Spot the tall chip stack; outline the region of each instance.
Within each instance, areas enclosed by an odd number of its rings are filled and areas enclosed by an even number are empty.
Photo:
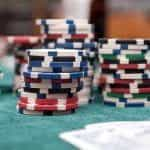
[[[39,20],[38,23],[41,27],[41,32],[43,36],[42,40],[43,44],[42,48],[38,49],[34,48],[28,50],[28,65],[27,69],[23,74],[23,81],[22,86],[20,94],[20,98],[17,105],[17,108],[20,113],[27,114],[48,115],[70,113],[75,112],[78,106],[82,104],[88,103],[89,97],[86,98],[86,100],[80,99],[78,93],[80,91],[85,87],[87,88],[91,88],[91,78],[93,74],[93,69],[89,62],[89,55],[93,57],[93,53],[95,54],[96,43],[94,42],[92,30],[92,25],[87,24],[85,20],[81,21],[69,20]]]
[[[14,88],[13,86],[14,91],[17,91],[21,86],[21,74],[22,74],[24,69],[26,66],[27,62],[27,58],[26,49],[32,48],[37,46],[38,45],[40,41],[40,37],[36,36],[29,36],[25,35],[27,36],[9,36],[7,37],[7,41],[8,43],[13,45],[14,49],[15,63],[15,71],[14,84]]]
[[[99,42],[99,57],[100,65],[101,69],[100,84],[103,88],[103,94],[104,104],[112,106],[121,107],[143,107],[150,106],[150,100],[149,102],[150,94],[150,51],[149,53],[150,45],[150,40],[148,39],[100,39]]]
[[[22,84],[22,88],[20,94],[20,98],[18,104],[18,108],[20,113],[27,114],[32,114],[51,115],[59,113],[73,113],[78,106],[78,101],[77,92],[83,88],[83,84],[82,79],[88,75],[88,71],[87,69],[88,65],[87,60],[86,51],[82,50],[56,49],[32,49],[28,51],[28,69],[23,73],[24,79],[24,83]]]
[[[92,72],[93,70],[93,64],[97,48],[97,44],[94,40],[93,27],[91,24],[88,24],[88,21],[84,19],[38,19],[36,23],[40,26],[42,37],[43,48],[47,48],[51,49],[58,48],[68,49],[85,50],[87,51],[88,59],[88,70]],[[93,73],[88,75],[88,77],[83,79],[84,84],[84,88],[79,92],[78,91],[79,105],[83,105],[88,103],[91,100],[92,96],[92,85]]]

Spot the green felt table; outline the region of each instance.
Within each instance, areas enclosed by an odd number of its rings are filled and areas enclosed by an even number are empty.
[[[99,97],[91,104],[85,106],[78,109],[75,114],[66,115],[62,116],[31,116],[18,114],[16,111],[16,107],[17,97],[10,93],[6,94],[0,95],[0,150],[50,150],[58,148],[61,149],[76,149],[76,148],[60,139],[59,134],[66,131],[69,131],[81,128],[88,124],[100,122],[118,121],[145,120],[150,120],[150,108],[137,108],[119,109],[111,107],[104,106],[101,101]],[[13,72],[7,72],[5,78],[1,84],[12,85]]]

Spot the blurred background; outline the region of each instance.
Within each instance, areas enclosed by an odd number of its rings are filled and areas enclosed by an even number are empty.
[[[38,18],[75,18],[80,19],[78,18],[88,19],[90,24],[91,23],[95,25],[95,34],[97,39],[105,37],[126,38],[150,38],[150,0],[0,0],[0,36],[15,35],[39,35],[40,33],[39,27],[35,25],[35,20]],[[0,84],[6,84],[13,85],[14,73],[15,62],[13,52],[14,47],[10,47],[0,38],[0,68],[5,74],[3,81]]]
[[[35,18],[62,18],[66,17],[83,18],[88,18],[90,22],[96,24],[96,32],[98,37],[132,37],[149,37],[150,33],[149,27],[150,27],[150,0],[0,0],[0,32],[2,35],[25,34],[39,34],[38,29],[35,24]]]

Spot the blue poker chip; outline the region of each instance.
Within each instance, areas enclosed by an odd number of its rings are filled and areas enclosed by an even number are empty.
[[[119,106],[122,107],[145,107],[145,104],[141,102],[137,103],[125,103],[124,106]],[[119,107],[117,103],[116,102],[104,101],[104,104],[109,106],[118,107]]]
[[[48,72],[53,73],[51,72],[56,73],[61,73],[66,72],[67,73],[76,72],[80,71],[78,72],[83,71],[88,71],[89,69],[89,67],[80,67],[76,68],[68,67],[53,67],[49,68],[37,67],[28,67],[28,71],[32,72],[30,71],[37,72]]]
[[[62,43],[56,42],[57,43],[53,42],[45,42],[44,45],[45,48],[58,48],[73,49],[92,49],[96,48],[96,44],[94,43],[83,43],[73,42],[75,43],[71,42]]]
[[[54,73],[40,72],[33,72],[27,71],[29,72],[25,72],[22,74],[26,77],[34,78],[49,79],[74,79],[86,77],[90,74],[89,73],[88,71],[77,72],[69,73]]]
[[[88,67],[88,61],[76,62],[51,62],[44,64],[43,62],[45,61],[30,61],[29,63],[29,67],[50,67],[54,68],[61,67]]]

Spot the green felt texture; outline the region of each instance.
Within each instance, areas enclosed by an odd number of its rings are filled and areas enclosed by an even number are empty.
[[[95,102],[86,106],[82,107],[77,110],[75,114],[60,116],[33,116],[18,114],[16,111],[16,107],[17,97],[12,94],[4,94],[0,96],[0,150],[52,150],[59,149],[63,150],[70,149],[68,150],[76,149],[75,147],[65,142],[59,138],[59,134],[66,131],[69,131],[81,128],[88,124],[100,122],[118,121],[145,120],[150,120],[150,108],[116,108],[103,105],[98,96],[95,101]],[[6,69],[5,72],[7,73],[2,83],[6,85],[12,85],[12,73]]]
[[[15,108],[17,99],[14,95],[9,94],[0,96],[1,103],[0,106],[0,133],[1,137],[0,144],[0,149],[11,150],[34,150],[32,149],[39,150],[45,150],[56,149],[56,147],[60,149],[75,149],[73,146],[63,141],[59,137],[59,133],[72,130],[82,128],[86,125],[91,123],[104,122],[112,121],[131,120],[150,120],[150,108],[128,108],[122,109],[105,106],[98,100],[92,104],[82,107],[77,110],[75,114],[60,116],[31,116],[19,114],[17,113]]]

